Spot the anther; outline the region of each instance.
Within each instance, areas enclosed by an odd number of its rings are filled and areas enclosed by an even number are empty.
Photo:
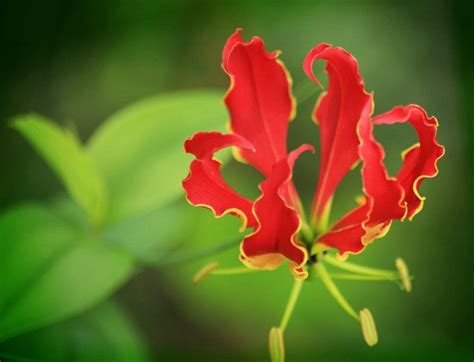
[[[372,315],[370,311],[366,308],[359,312],[360,321],[363,335],[365,340],[368,345],[372,347],[378,343],[378,336],[375,323]]]
[[[192,279],[194,284],[197,284],[201,282],[213,271],[219,266],[219,263],[215,261],[208,264],[201,269],[194,275],[193,279]]]
[[[285,359],[285,350],[284,345],[283,334],[281,329],[277,327],[272,327],[269,333],[269,349],[271,357],[271,362],[283,362]]]
[[[411,292],[412,288],[412,285],[410,277],[408,268],[406,264],[402,258],[397,258],[395,262],[397,270],[398,270],[403,287],[403,289],[407,292]]]

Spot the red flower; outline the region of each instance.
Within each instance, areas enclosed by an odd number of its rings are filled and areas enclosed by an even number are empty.
[[[318,244],[338,249],[340,254],[357,253],[363,250],[368,243],[386,234],[393,220],[410,219],[422,209],[424,198],[419,193],[420,183],[438,174],[437,163],[444,153],[444,148],[436,141],[437,121],[417,105],[399,106],[384,114],[373,117],[373,94],[367,93],[355,58],[343,49],[324,44],[317,45],[308,54],[304,62],[304,69],[309,78],[320,85],[312,70],[313,63],[320,59],[326,61],[325,70],[328,76],[328,89],[319,97],[314,112],[314,121],[320,127],[321,141],[319,177],[312,208],[311,225],[306,225],[300,200],[292,180],[293,165],[302,152],[314,149],[309,145],[303,145],[291,152],[287,152],[287,127],[295,113],[295,101],[291,92],[291,79],[277,52],[268,53],[261,38],[255,37],[249,42],[243,42],[240,28],[228,39],[223,51],[222,66],[232,82],[224,100],[230,115],[230,133],[202,132],[196,134],[185,142],[185,150],[195,156],[190,166],[190,175],[182,182],[190,204],[210,208],[217,218],[229,213],[242,218],[243,228],[251,228],[252,232],[245,237],[241,245],[241,259],[248,267],[274,269],[286,259],[290,260],[291,270],[297,278],[306,278],[305,268],[312,245]],[[420,142],[403,152],[403,164],[396,177],[389,176],[384,164],[384,150],[373,136],[373,125],[409,122],[417,133]],[[228,186],[220,174],[220,163],[213,158],[214,153],[226,147],[233,147],[235,157],[259,170],[266,177],[259,187],[261,194],[257,200],[249,200]],[[359,205],[329,228],[325,226],[332,198],[343,177],[361,160],[364,198]],[[305,240],[299,233],[303,225],[313,230],[315,240]]]

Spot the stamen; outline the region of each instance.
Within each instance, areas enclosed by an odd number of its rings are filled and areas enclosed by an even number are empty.
[[[362,331],[365,340],[368,345],[372,347],[378,343],[378,336],[376,326],[372,315],[370,311],[366,308],[359,312]]]
[[[378,341],[378,336],[374,320],[370,311],[366,308],[361,311],[358,315],[352,307],[343,296],[331,278],[330,274],[327,271],[322,263],[319,263],[314,266],[323,283],[342,308],[352,317],[360,322],[364,338],[366,342],[369,346],[374,346]],[[375,276],[367,276],[371,278]]]
[[[269,334],[269,349],[272,362],[283,362],[285,358],[285,352],[283,334],[281,328],[276,327],[272,327]]]
[[[290,319],[295,306],[297,301],[303,284],[303,280],[295,280],[293,286],[289,299],[282,318],[279,328],[281,329],[281,333],[285,333],[284,332]]]
[[[399,276],[382,276],[364,275],[348,273],[329,273],[330,277],[334,279],[347,280],[371,281],[395,281],[395,282],[399,280]]]
[[[343,270],[349,271],[355,273],[373,276],[386,277],[388,278],[393,277],[397,277],[397,273],[394,271],[387,270],[367,267],[345,261],[343,262],[339,261],[335,258],[329,255],[324,256],[324,261],[333,266]]]
[[[408,268],[406,264],[402,258],[397,258],[395,263],[401,279],[403,285],[403,289],[407,292],[411,292],[412,288],[411,278],[410,277]]]
[[[219,266],[219,263],[215,261],[210,263],[206,265],[197,272],[192,279],[194,284],[197,284],[201,282],[214,270]]]
[[[324,263],[318,263],[313,266],[317,272],[323,283],[330,293],[336,300],[341,307],[352,317],[357,320],[359,320],[359,317],[355,311],[341,293],[331,278],[329,274],[323,264]]]
[[[212,276],[213,275],[231,275],[242,274],[260,271],[259,269],[254,269],[246,267],[234,267],[236,268],[216,269],[211,271]]]
[[[259,271],[259,269],[253,269],[246,267],[239,267],[223,269],[218,269],[220,263],[216,262],[211,262],[213,263],[208,264],[198,271],[193,278],[193,283],[196,284],[201,282],[210,275],[233,275],[242,274]]]

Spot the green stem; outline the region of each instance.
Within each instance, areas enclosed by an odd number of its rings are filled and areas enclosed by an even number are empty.
[[[357,320],[359,320],[359,316],[348,302],[341,293],[331,278],[329,274],[323,264],[324,263],[318,263],[314,266],[317,272],[323,283],[330,293],[336,300],[341,307],[352,317]]]
[[[306,222],[302,222],[301,227],[301,233],[304,241],[307,245],[311,245],[314,241],[314,234],[312,230]]]
[[[324,262],[325,262],[333,266],[343,270],[349,271],[354,273],[367,275],[371,276],[388,277],[398,277],[398,273],[394,271],[380,269],[367,267],[352,263],[338,260],[336,258],[329,255],[324,256]]]
[[[316,218],[316,212],[314,213],[311,222],[312,220],[312,226],[316,234],[316,235],[320,235],[326,232],[328,228],[330,212],[331,212],[332,202],[332,197],[327,203],[325,207],[320,218]]]
[[[302,288],[303,282],[302,280],[295,280],[290,296],[283,315],[279,328],[280,328],[282,332],[283,334],[285,330],[290,319],[297,301]]]

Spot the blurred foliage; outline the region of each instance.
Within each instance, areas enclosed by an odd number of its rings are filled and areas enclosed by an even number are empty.
[[[107,198],[105,185],[104,181],[99,174],[92,160],[88,158],[79,141],[71,131],[63,131],[54,126],[51,122],[38,115],[31,114],[17,117],[12,123],[14,128],[24,135],[37,150],[62,180],[71,195],[84,210],[89,217],[93,225],[98,225],[102,222],[107,204]]]
[[[221,104],[221,92],[201,91],[191,91],[179,93],[171,93],[142,101],[127,108],[107,119],[89,142],[88,149],[91,158],[94,159],[107,181],[107,186],[111,193],[108,220],[111,223],[155,209],[182,195],[181,181],[186,175],[189,157],[183,152],[182,141],[202,126],[204,130],[223,129],[222,120],[226,118],[225,110]]]
[[[107,302],[82,315],[40,332],[32,332],[12,340],[3,345],[1,358],[7,360],[32,361],[43,360],[47,361],[96,362],[107,360],[120,362],[124,361],[146,361],[150,360],[147,350],[139,333],[119,306],[112,302]]]
[[[0,238],[2,242],[2,262],[0,268],[2,275],[2,286],[0,294],[0,306],[3,316],[0,321],[0,341],[27,331],[62,320],[89,308],[106,297],[126,280],[132,271],[132,260],[128,254],[104,247],[93,234],[79,230],[45,207],[34,205],[17,206],[3,215],[0,220]]]
[[[5,316],[0,321],[0,341],[70,317],[93,306],[111,293],[132,275],[134,255],[140,262],[145,260],[146,252],[158,244],[167,244],[171,241],[155,233],[142,234],[150,230],[144,227],[150,212],[154,215],[181,193],[182,170],[186,170],[187,160],[182,151],[181,140],[196,130],[197,125],[207,124],[218,127],[223,115],[219,97],[211,91],[177,93],[140,102],[106,121],[86,152],[71,132],[63,131],[52,123],[37,115],[18,116],[12,125],[27,138],[61,179],[77,206],[67,204],[68,200],[58,201],[58,212],[52,207],[33,205],[17,206],[4,214],[0,220],[0,236],[4,260],[0,269],[4,274],[0,308]],[[118,224],[118,216],[133,215],[134,219],[123,224]],[[162,174],[171,167],[175,169],[177,175]],[[169,223],[169,230],[180,230],[178,225]],[[108,188],[111,190],[108,207],[105,202]],[[105,227],[99,224],[105,215],[108,223]],[[113,235],[117,227],[120,231],[116,241]],[[108,232],[108,226],[114,222],[116,226]],[[142,239],[137,240],[135,233],[141,233]],[[149,196],[156,189],[158,197]],[[166,226],[159,221],[161,231]],[[140,227],[133,226],[137,219]],[[175,127],[175,122],[181,122],[179,127]],[[126,192],[130,187],[135,193]],[[107,184],[100,176],[106,176]],[[70,219],[63,220],[65,213]]]
[[[448,151],[440,166],[440,175],[422,186],[422,193],[428,197],[424,211],[411,223],[395,223],[390,233],[353,260],[388,269],[401,254],[415,276],[413,294],[402,294],[396,285],[373,282],[339,282],[340,287],[356,308],[370,307],[378,324],[380,344],[371,349],[364,345],[358,325],[345,316],[317,280],[311,280],[303,291],[285,335],[288,361],[361,361],[448,361],[472,359],[473,346],[472,213],[472,115],[472,6],[469,2],[425,1],[414,2],[240,1],[51,1],[22,3],[6,1],[0,14],[0,32],[5,49],[0,60],[0,116],[5,125],[0,132],[0,238],[2,287],[0,291],[0,340],[27,332],[0,344],[0,358],[44,360],[180,360],[259,361],[267,359],[267,332],[280,319],[293,280],[285,266],[274,272],[260,272],[231,277],[213,276],[197,287],[190,285],[191,276],[204,263],[217,259],[225,266],[239,266],[237,246],[208,259],[157,266],[167,260],[241,238],[238,220],[228,217],[216,221],[208,211],[190,207],[182,200],[179,180],[186,174],[189,157],[182,152],[182,141],[196,130],[224,129],[228,117],[220,100],[229,84],[220,67],[220,52],[226,38],[237,26],[245,29],[244,36],[261,35],[270,49],[283,49],[282,58],[292,74],[299,105],[297,118],[290,128],[290,149],[304,142],[317,145],[318,129],[308,120],[319,90],[311,91],[300,66],[309,47],[323,41],[343,46],[357,57],[369,91],[374,89],[377,114],[398,104],[419,103],[440,120],[440,139]],[[409,127],[378,127],[376,135],[386,147],[388,169],[394,172],[400,164],[399,152],[415,141]],[[224,169],[226,180],[247,195],[255,198],[260,177],[246,166],[232,161]],[[318,156],[304,154],[296,167],[296,182],[308,208],[314,191]],[[357,170],[340,185],[334,201],[333,221],[352,207],[361,187]],[[29,115],[20,128],[46,162],[35,156],[28,144],[5,123],[13,116],[34,111],[67,126],[73,120],[78,130],[63,131],[57,124]],[[107,195],[107,203],[88,200],[91,180],[103,178]],[[126,282],[115,297],[121,306],[100,303]],[[220,91],[201,90],[174,92],[179,89],[218,87]],[[41,127],[49,136],[40,136],[29,124]],[[69,176],[80,169],[86,177]]]

